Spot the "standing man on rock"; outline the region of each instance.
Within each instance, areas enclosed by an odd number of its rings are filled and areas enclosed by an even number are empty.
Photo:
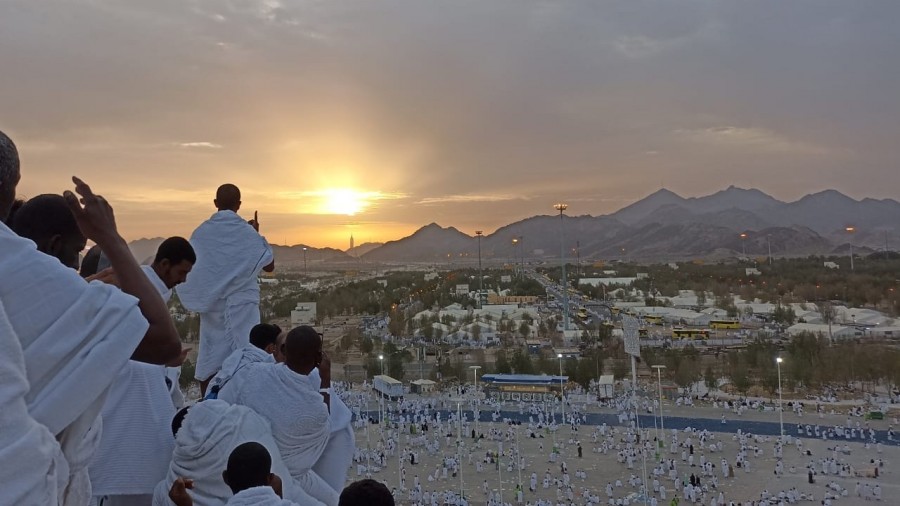
[[[224,184],[218,188],[214,202],[218,211],[196,229],[189,240],[197,255],[197,262],[186,282],[178,286],[177,293],[181,302],[188,310],[200,313],[200,342],[195,377],[201,384],[201,395],[205,395],[209,382],[232,352],[248,344],[250,331],[260,321],[258,276],[261,271],[270,272],[274,271],[274,259],[271,247],[258,232],[259,226],[256,214],[248,223],[236,213],[241,205],[241,192],[234,184]]]

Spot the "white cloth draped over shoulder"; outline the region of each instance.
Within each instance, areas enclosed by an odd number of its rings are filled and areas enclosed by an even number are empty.
[[[242,373],[245,367],[253,363],[274,363],[275,361],[273,356],[251,344],[234,351],[223,363],[221,370],[216,374],[210,384],[210,389],[214,388],[218,388],[220,393],[220,399],[223,392],[232,391],[236,391],[239,385],[242,381]]]
[[[350,410],[339,396],[332,394],[330,398],[330,406],[329,423],[330,433],[326,447],[322,454],[313,467],[314,472],[328,483],[332,488],[339,492],[343,490],[351,463],[356,450],[354,433],[351,426],[352,414]],[[317,390],[321,387],[320,369],[316,368],[309,375],[311,386]]]
[[[0,384],[0,483],[4,484],[0,492],[0,504],[13,504],[55,505],[59,503],[68,479],[68,466],[58,443],[46,427],[38,423],[29,415],[25,401],[25,396],[29,388],[25,372],[25,365],[21,347],[7,319],[5,311],[0,303]]]
[[[214,214],[194,231],[190,240],[197,257],[196,264],[184,283],[178,286],[177,292],[184,308],[201,314],[199,357],[196,366],[196,377],[201,380],[207,380],[215,374],[230,353],[248,343],[250,329],[260,321],[259,308],[259,288],[257,277],[261,270],[273,260],[272,249],[264,238],[237,214],[231,211],[220,211]]]
[[[102,412],[103,430],[99,446],[89,467],[93,496],[152,494],[157,483],[165,477],[174,450],[174,439],[171,429],[171,421],[176,411],[166,384],[164,366],[129,361],[119,375],[108,396]]]
[[[90,487],[86,475],[92,444],[99,440],[95,437],[87,437],[99,414],[109,387],[141,341],[149,326],[139,309],[137,299],[112,286],[97,282],[88,284],[72,269],[65,267],[56,259],[37,251],[33,242],[17,236],[0,223],[0,280],[0,301],[4,305],[10,326],[19,340],[24,356],[30,390],[25,398],[31,416],[49,429],[59,442],[69,465],[70,482],[63,502],[76,505],[89,500]]]
[[[280,498],[270,486],[262,486],[260,487],[254,487],[241,491],[233,496],[228,502],[226,506],[300,506],[294,502]]]
[[[239,388],[229,394],[229,400],[252,409],[271,422],[273,437],[291,474],[309,494],[327,504],[336,504],[339,492],[330,486],[312,470],[325,448],[330,433],[328,409],[317,389],[312,388],[309,376],[296,373],[283,364],[268,364],[258,363],[247,366],[242,373],[244,377]]]
[[[99,445],[89,467],[92,496],[152,494],[157,483],[165,477],[174,446],[174,439],[170,426],[176,410],[166,383],[166,366],[146,364],[131,360],[123,367],[110,389],[102,411],[103,427]],[[142,266],[142,270],[166,302],[171,296],[171,291],[151,266]]]
[[[223,506],[232,496],[232,492],[222,479],[222,471],[226,469],[229,455],[239,445],[248,442],[258,442],[268,449],[272,459],[272,472],[282,478],[284,497],[303,505],[322,506],[321,502],[311,497],[293,480],[280,455],[278,447],[272,437],[270,426],[265,419],[248,407],[229,404],[220,400],[207,400],[191,406],[176,437],[176,445],[166,478],[158,484],[154,492],[153,506],[175,506],[168,498],[169,489],[176,479],[182,477],[194,480],[194,488],[190,493],[196,506]]]

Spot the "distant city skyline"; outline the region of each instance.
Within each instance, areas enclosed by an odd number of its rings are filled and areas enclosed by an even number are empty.
[[[900,62],[894,52],[900,45],[900,2],[864,3],[829,0],[803,0],[788,3],[724,1],[482,2],[371,0],[324,2],[309,0],[161,0],[156,2],[84,0],[10,0],[0,5],[0,58],[8,70],[0,75],[0,126],[20,147],[23,175],[18,194],[25,197],[69,189],[71,174],[84,178],[114,204],[121,233],[129,239],[188,234],[211,213],[214,188],[227,181],[242,187],[244,217],[258,209],[262,232],[271,242],[346,249],[351,233],[356,245],[402,238],[431,221],[472,234],[540,214],[554,215],[553,202],[568,202],[570,215],[609,214],[664,187],[686,198],[707,195],[732,185],[757,189],[786,202],[829,188],[856,198],[900,198]]]

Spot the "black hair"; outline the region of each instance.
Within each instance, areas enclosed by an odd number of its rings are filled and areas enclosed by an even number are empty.
[[[71,237],[81,233],[74,216],[63,196],[54,194],[43,194],[34,197],[22,204],[11,217],[9,221],[11,229],[19,236],[30,239],[36,243],[40,244],[53,236]]]
[[[222,185],[217,189],[216,196],[216,203],[219,210],[234,210],[239,207],[241,199],[241,194],[239,188],[232,184],[227,183]]]
[[[363,479],[352,483],[344,488],[340,496],[338,506],[395,506],[394,498],[388,488],[382,483],[372,479]]]
[[[258,442],[246,442],[236,447],[229,456],[226,471],[228,484],[234,494],[249,488],[268,485],[271,472],[271,456],[266,448]]]
[[[184,261],[187,261],[192,264],[196,263],[196,255],[194,250],[189,241],[181,237],[174,236],[167,239],[162,242],[158,248],[154,261],[154,263],[158,263],[164,260],[169,260],[170,265],[177,265]]]
[[[177,437],[177,434],[181,427],[190,407],[191,406],[187,406],[178,411],[174,416],[172,421],[171,426],[173,437]]]
[[[266,323],[261,323],[256,325],[251,329],[249,339],[250,343],[257,348],[264,350],[267,346],[275,344],[278,336],[281,332],[280,327],[274,324]]]

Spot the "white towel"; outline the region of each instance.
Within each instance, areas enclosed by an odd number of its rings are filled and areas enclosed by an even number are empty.
[[[303,505],[322,506],[322,504],[305,493],[302,487],[292,480],[272,437],[269,423],[251,409],[241,405],[232,405],[220,400],[207,400],[190,407],[176,438],[176,445],[166,478],[155,487],[153,506],[174,506],[168,498],[169,488],[179,476],[194,480],[194,488],[191,492],[195,506],[222,506],[232,495],[231,491],[220,476],[227,466],[227,459],[235,447],[247,442],[257,442],[266,447],[272,458],[272,472],[282,477],[284,497]]]
[[[232,211],[218,211],[198,227],[192,235],[190,241],[196,253],[197,261],[186,281],[176,288],[182,303],[189,310],[202,313],[212,310],[217,303],[236,294],[249,291],[234,302],[252,302],[254,298],[252,292],[255,285],[255,301],[258,305],[258,290],[256,278],[262,268],[270,263],[273,259],[271,247],[248,223]]]
[[[31,416],[49,429],[59,441],[72,473],[80,472],[78,463],[85,462],[86,438],[102,407],[106,392],[121,368],[128,360],[142,339],[149,325],[138,308],[137,299],[112,286],[97,282],[88,284],[73,270],[64,266],[56,259],[37,251],[33,242],[17,236],[0,223],[0,280],[0,302],[4,305],[9,323],[22,347],[30,389],[25,398]],[[70,488],[81,494],[84,488],[74,482]]]
[[[10,323],[22,346],[31,390],[26,398],[31,415],[57,436],[78,418],[104,393],[139,344],[149,325],[140,312],[135,298],[121,292],[118,288],[98,282],[86,284],[74,270],[65,267],[56,259],[36,251],[34,243],[16,236],[0,223],[0,280],[0,300],[5,306]]]
[[[0,384],[0,485],[0,504],[54,505],[59,503],[68,479],[68,467],[58,443],[48,429],[34,420],[28,413],[24,398],[28,390],[23,354],[19,343],[7,319],[5,311],[0,303]]]
[[[197,261],[186,281],[177,287],[178,298],[186,308],[201,314],[200,335],[200,345],[194,377],[202,381],[210,379],[220,368],[224,360],[234,351],[249,343],[249,333],[253,326],[260,322],[258,273],[273,260],[272,250],[264,238],[239,216],[231,211],[218,211],[198,227],[192,235],[190,241],[196,253]]]
[[[280,498],[270,486],[262,486],[260,487],[254,487],[241,491],[230,499],[227,504],[229,506],[298,506],[297,503]]]
[[[275,361],[273,356],[251,344],[234,351],[223,363],[221,369],[215,376],[210,384],[210,389],[215,388],[220,388],[220,393],[226,390],[237,390],[238,384],[242,380],[235,373],[242,370],[248,365],[252,363],[274,363]],[[222,385],[228,385],[223,390]]]
[[[99,446],[89,466],[93,496],[151,494],[157,483],[165,477],[174,447],[174,439],[171,429],[171,421],[175,412],[165,380],[165,366],[130,361],[122,370],[110,391],[102,412],[103,420],[103,430]]]
[[[283,364],[269,364],[257,363],[246,366],[242,372],[243,379],[239,389],[229,392],[229,396],[234,402],[250,407],[271,423],[273,437],[278,445],[281,455],[293,478],[298,481],[309,494],[327,504],[337,504],[338,492],[321,479],[312,469],[324,451],[330,432],[328,411],[318,390],[312,388],[309,376],[298,374]]]

